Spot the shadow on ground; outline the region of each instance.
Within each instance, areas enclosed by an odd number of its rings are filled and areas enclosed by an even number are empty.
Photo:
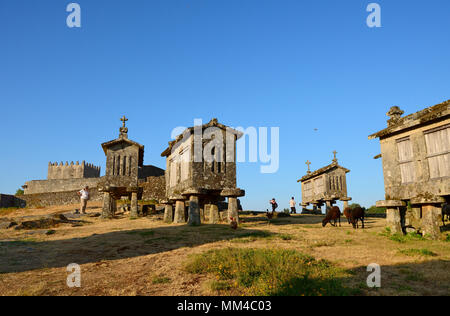
[[[295,296],[304,294],[307,295],[325,295],[342,296],[352,295],[363,296],[446,296],[450,295],[450,275],[445,272],[450,270],[450,261],[446,260],[435,260],[418,263],[410,263],[394,265],[381,266],[381,288],[369,288],[367,284],[367,278],[371,272],[367,272],[367,267],[363,266],[344,271],[349,276],[337,278],[327,278],[317,279],[311,278],[307,280],[300,278],[295,278],[288,280],[282,285],[278,291],[271,294],[274,296]],[[313,290],[320,288],[326,293]]]
[[[260,230],[243,229],[233,230],[227,225],[203,225],[199,227],[181,226],[167,226],[141,230],[118,231],[99,235],[95,234],[82,238],[38,242],[28,241],[12,241],[0,242],[0,274],[27,271],[46,268],[64,267],[72,263],[82,264],[98,262],[104,260],[115,260],[160,253],[186,247],[193,247],[214,242],[252,236],[260,236],[262,232],[266,237],[274,234]]]

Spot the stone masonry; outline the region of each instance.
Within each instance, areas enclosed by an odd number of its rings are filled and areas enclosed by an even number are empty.
[[[435,239],[440,237],[441,208],[444,202],[450,202],[450,100],[425,109],[416,113],[403,117],[404,112],[397,106],[392,107],[387,114],[389,118],[387,128],[369,136],[369,139],[379,138],[381,147],[381,154],[374,158],[382,158],[385,187],[385,200],[377,202],[377,206],[387,208],[387,221],[393,233],[403,233],[410,229],[421,232],[425,235]],[[409,203],[410,208],[406,208]]]
[[[173,223],[183,223],[187,221],[189,225],[199,225],[204,217],[205,212],[210,212],[209,217],[214,223],[218,218],[216,205],[228,198],[228,220],[232,217],[239,222],[238,213],[237,197],[244,196],[246,192],[236,187],[236,164],[235,159],[236,141],[244,134],[219,123],[215,118],[207,124],[188,128],[173,141],[169,142],[169,147],[160,155],[166,158],[166,213],[165,217],[168,221],[171,217],[170,213],[174,209]],[[186,217],[186,206],[189,211]]]

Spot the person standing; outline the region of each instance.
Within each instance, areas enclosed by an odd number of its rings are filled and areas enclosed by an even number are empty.
[[[87,185],[85,188],[78,192],[78,194],[80,198],[80,209],[82,214],[86,214],[87,203],[90,197],[89,188]]]
[[[290,201],[291,214],[294,214],[298,213],[296,211],[296,202],[293,196]]]
[[[272,208],[272,213],[275,213],[277,208],[278,208],[278,205],[274,197],[269,203],[271,204]]]

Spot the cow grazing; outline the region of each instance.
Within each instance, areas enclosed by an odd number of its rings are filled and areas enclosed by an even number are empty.
[[[340,222],[341,213],[339,207],[335,206],[331,208],[330,208],[327,214],[325,219],[322,222],[322,226],[325,227],[329,222],[332,226],[336,227],[337,225],[337,221],[339,221],[339,226],[341,226],[341,220]],[[333,220],[334,224],[332,222]]]
[[[352,209],[351,209],[349,214],[350,218],[349,217],[350,222],[353,226],[354,229],[358,229],[359,227],[358,221],[360,220],[362,223],[362,229],[364,229],[365,211],[360,207],[356,207]]]
[[[346,217],[349,225],[350,224],[351,224],[350,218],[351,212],[352,209],[348,207],[346,209],[345,207],[344,214]]]

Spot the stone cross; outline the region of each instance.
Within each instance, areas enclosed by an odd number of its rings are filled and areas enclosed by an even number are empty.
[[[119,119],[123,122],[123,127],[126,127],[126,123],[128,120],[124,114],[123,118]]]
[[[308,173],[312,172],[310,170],[311,161],[310,163],[309,159],[306,163],[307,166],[308,164]]]
[[[334,157],[333,162],[336,162],[336,164],[338,160],[337,159],[337,151],[335,150],[333,151]]]

